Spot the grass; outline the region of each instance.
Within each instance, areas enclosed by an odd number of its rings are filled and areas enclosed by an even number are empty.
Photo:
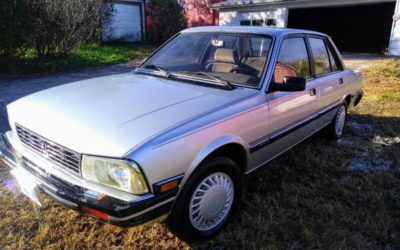
[[[22,57],[19,60],[11,62],[5,62],[0,64],[0,77],[5,78],[19,77],[25,75],[42,74],[55,73],[69,71],[79,70],[129,62],[133,60],[141,59],[145,58],[156,48],[152,45],[137,43],[109,43],[101,45],[95,44],[83,45],[73,51],[69,54],[64,56],[41,59],[36,59],[34,55],[33,51],[29,51]]]
[[[125,229],[101,223],[73,211],[66,209],[49,199],[45,199],[45,208],[40,211],[35,210],[31,203],[19,193],[5,170],[0,175],[0,249],[49,248],[119,248],[123,249],[136,248],[174,248],[261,249],[296,248],[333,249],[344,248],[373,249],[382,248],[391,249],[400,248],[400,102],[395,98],[387,97],[388,93],[392,96],[398,96],[400,85],[400,61],[385,60],[364,71],[365,79],[364,85],[365,96],[360,105],[351,110],[344,137],[337,141],[329,141],[318,135],[297,146],[291,150],[250,175],[244,177],[244,193],[239,211],[235,215],[232,222],[215,239],[190,245],[175,237],[164,224],[158,223],[150,226]],[[392,69],[394,73],[388,73]]]

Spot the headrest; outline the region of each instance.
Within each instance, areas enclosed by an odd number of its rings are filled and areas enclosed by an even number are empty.
[[[235,63],[234,54],[233,50],[232,49],[220,48],[215,51],[214,58],[216,62],[222,62],[231,63]]]

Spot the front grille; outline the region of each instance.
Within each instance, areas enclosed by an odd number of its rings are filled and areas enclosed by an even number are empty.
[[[76,173],[80,174],[81,155],[78,153],[57,144],[48,140],[25,128],[19,125],[16,125],[17,134],[21,142],[27,147],[37,153],[44,158],[57,165],[63,167]]]
[[[38,166],[34,163],[25,157],[22,157],[22,163],[24,168],[32,174],[41,179],[44,180],[53,185],[61,191],[64,192],[69,192],[74,193],[74,194],[83,192],[83,188],[80,187],[67,182],[53,175],[49,174],[43,169]]]

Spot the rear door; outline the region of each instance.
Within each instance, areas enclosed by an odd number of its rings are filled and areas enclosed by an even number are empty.
[[[316,82],[316,88],[319,95],[319,110],[324,111],[333,107],[339,103],[342,99],[344,94],[345,76],[344,77],[342,66],[336,53],[329,41],[329,40],[324,37],[314,36],[308,36],[308,40],[314,67],[313,72],[313,76]]]

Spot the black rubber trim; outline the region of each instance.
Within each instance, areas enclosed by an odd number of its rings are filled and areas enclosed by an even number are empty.
[[[66,203],[61,199],[59,199],[59,196],[53,192],[46,190],[41,187],[45,192],[49,196],[53,199],[58,203],[68,208],[84,214],[104,223],[107,223],[121,227],[129,227],[141,225],[157,218],[163,215],[168,214],[173,205],[173,201],[167,203],[153,209],[145,213],[133,218],[127,220],[121,221],[114,221],[110,220],[106,221],[83,212],[81,206],[75,203],[76,207]],[[105,212],[100,210],[95,208],[97,210],[101,212]]]
[[[108,221],[108,223],[118,226],[123,227],[130,227],[134,226],[141,225],[157,218],[163,215],[168,214],[172,207],[173,203],[173,201],[167,203],[162,205],[134,218],[124,221]]]
[[[320,113],[316,116],[311,119],[299,124],[296,126],[276,136],[270,138],[261,143],[254,146],[250,147],[250,153],[253,153],[259,150],[272,143],[277,141],[303,127],[316,120],[320,118],[331,111],[339,107],[342,104],[338,104]],[[258,141],[261,140],[260,138]]]
[[[22,168],[40,180],[40,182],[53,186],[57,189],[57,193],[49,189],[44,185],[40,185],[40,188],[47,192],[51,192],[53,196],[55,196],[80,206],[85,206],[105,213],[114,217],[121,218],[140,212],[166,200],[175,196],[178,190],[173,190],[160,194],[154,196],[145,200],[134,202],[128,202],[115,198],[107,196],[102,200],[90,199],[85,196],[85,192],[87,189],[75,186],[65,181],[48,174],[45,175],[38,172],[24,164],[22,164]]]
[[[360,91],[356,97],[355,101],[354,101],[353,105],[356,106],[359,104],[363,97],[364,93],[363,91]]]
[[[52,198],[61,204],[69,208],[82,212],[81,207],[84,206],[97,210],[116,218],[124,218],[135,214],[141,212],[169,199],[176,196],[178,190],[176,189],[160,194],[157,194],[147,199],[135,202],[129,202],[107,196],[101,200],[91,199],[85,196],[86,189],[74,185],[49,174],[40,172],[36,170],[21,158],[16,156],[16,154],[8,141],[4,135],[0,135],[0,143],[4,145],[1,149],[5,161],[13,162],[15,167],[19,167],[30,173],[31,175],[35,176],[40,183],[39,188]],[[173,200],[142,214],[125,221],[106,221],[109,223],[122,226],[130,226],[142,224],[148,221],[156,218],[164,214],[168,213],[173,204]],[[58,191],[55,191],[49,187],[53,187]]]

